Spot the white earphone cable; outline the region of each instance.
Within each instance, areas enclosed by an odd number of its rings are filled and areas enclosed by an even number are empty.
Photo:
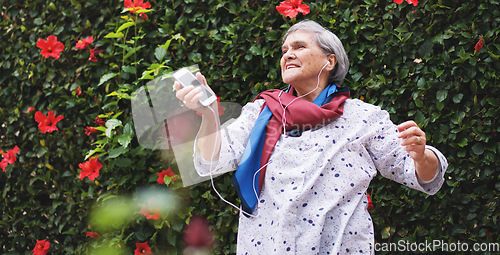
[[[328,62],[327,61],[318,74],[317,79],[317,83],[316,87],[307,93],[298,97],[295,98],[289,103],[284,107],[281,101],[281,95],[283,91],[281,91],[278,97],[280,104],[283,110],[282,124],[283,128],[283,134],[286,134],[286,111],[287,107],[293,103],[294,101],[298,99],[306,96],[313,92],[319,88],[320,78],[320,76],[325,67],[330,63]]]
[[[258,212],[256,215],[250,214],[242,210],[241,207],[242,206],[238,207],[232,203],[226,200],[218,191],[215,186],[213,176],[213,165],[216,148],[217,143],[220,138],[219,130],[218,129],[220,126],[220,122],[219,117],[211,106],[207,106],[212,112],[214,117],[216,128],[216,137],[215,139],[213,151],[210,160],[210,165],[209,172],[212,188],[222,201],[236,209],[241,211],[241,213],[242,213],[249,217],[258,217]],[[251,183],[255,183],[255,179],[257,174],[258,173],[266,166],[270,163],[269,162],[263,166],[255,172],[253,178],[253,182]],[[257,200],[258,202],[258,196],[256,188],[255,190],[255,185],[253,185],[253,189]]]
[[[241,206],[239,207],[228,201],[219,193],[215,186],[213,176],[213,165],[216,148],[219,139],[221,139],[220,134],[220,121],[219,117],[211,105],[207,107],[212,111],[214,117],[216,128],[216,134],[215,139],[214,146],[210,160],[209,174],[211,182],[212,188],[222,201],[229,205],[238,210],[242,213],[249,217],[258,217],[259,213],[255,215],[247,213],[241,209]],[[315,88],[307,93],[298,97],[294,99],[284,107],[281,101],[281,95],[283,91],[281,91],[278,97],[281,106],[283,110],[282,125],[283,123],[283,132],[285,135],[286,131],[285,125],[286,123],[286,108],[290,105],[296,100],[300,98],[304,97],[315,91],[315,90],[319,88],[320,76],[325,67],[328,65],[328,61],[322,68],[317,78],[317,84]],[[267,163],[262,166],[254,173],[252,183],[255,183],[256,175],[265,167],[273,161],[269,160]],[[259,198],[255,185],[253,186],[254,193],[258,202]]]

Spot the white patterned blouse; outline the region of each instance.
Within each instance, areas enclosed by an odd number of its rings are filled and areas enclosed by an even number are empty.
[[[396,125],[392,123],[387,112],[376,106],[354,99],[349,99],[345,102],[343,115],[319,128],[304,131],[300,137],[293,137],[282,134],[270,159],[258,204],[251,217],[240,215],[238,233],[237,254],[374,254],[374,233],[372,220],[367,210],[367,190],[371,181],[378,172],[385,177],[414,189],[430,194],[435,194],[442,186],[447,165],[447,160],[436,148],[426,146],[437,155],[440,164],[435,178],[427,183],[417,179],[413,160],[399,143]],[[195,166],[200,175],[207,175],[212,165],[214,175],[236,170],[247,141],[264,101],[258,100],[244,106],[241,115],[230,124],[222,127],[222,143],[220,155],[217,161],[211,164],[195,152]]]

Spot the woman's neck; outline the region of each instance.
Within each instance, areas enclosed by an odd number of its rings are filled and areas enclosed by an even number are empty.
[[[315,86],[311,88],[312,87],[301,88],[303,87],[294,87],[294,91],[297,97],[301,97],[301,98],[310,102],[313,102],[321,92],[325,89],[327,85],[326,82],[323,84],[319,84],[319,86]]]

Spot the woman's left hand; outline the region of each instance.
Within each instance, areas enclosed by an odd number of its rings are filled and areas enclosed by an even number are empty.
[[[410,157],[414,159],[414,161],[420,161],[424,159],[425,155],[426,135],[418,126],[414,121],[407,121],[397,126],[399,132],[398,137],[402,139],[401,145],[405,147],[405,150],[409,153]]]
[[[408,153],[415,163],[415,168],[416,174],[419,179],[424,181],[428,181],[435,177],[439,162],[435,154],[431,151],[425,148],[426,142],[426,135],[418,126],[414,121],[407,121],[397,126],[399,132],[398,137],[402,139],[401,145],[405,147],[405,149]]]

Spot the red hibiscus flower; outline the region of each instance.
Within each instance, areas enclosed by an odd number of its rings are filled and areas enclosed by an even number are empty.
[[[98,132],[99,130],[96,129],[92,127],[87,126],[85,129],[85,133],[88,137],[89,136],[94,133]]]
[[[136,13],[136,11],[144,9],[148,9],[151,8],[151,4],[149,2],[143,3],[143,0],[125,0],[124,4],[127,10],[128,10],[132,13]]]
[[[12,149],[8,150],[7,154],[2,152],[3,159],[0,163],[0,167],[5,173],[5,169],[8,164],[12,164],[15,163],[16,159],[17,159],[15,155],[13,154],[17,154],[19,151],[19,149],[17,145]]]
[[[406,0],[408,4],[413,4],[415,6],[419,5],[418,4],[418,0]]]
[[[50,245],[50,242],[46,241],[46,239],[39,241],[37,239],[37,243],[35,247],[32,251],[33,254],[36,255],[44,255],[48,253]]]
[[[97,62],[97,57],[96,59],[95,54],[93,50],[89,50],[90,54],[90,56],[88,60],[92,62]]]
[[[285,0],[287,1],[282,1],[279,6],[275,6],[278,12],[286,17],[295,18],[300,11],[304,16],[310,12],[310,8],[307,4],[302,4],[302,0]]]
[[[86,237],[89,237],[95,239],[99,238],[99,234],[95,232],[87,232],[86,235]]]
[[[370,194],[367,194],[368,204],[367,209],[368,211],[373,208],[374,208],[372,201],[370,197]]]
[[[475,52],[477,52],[484,46],[483,44],[483,40],[481,37],[480,40],[476,43],[475,48]]]
[[[94,181],[99,175],[99,171],[102,167],[103,165],[102,163],[98,161],[98,156],[97,156],[85,162],[78,165],[82,170],[80,173],[79,178],[83,180],[83,178],[88,177],[89,180]]]
[[[28,113],[29,113],[34,110],[35,110],[35,107],[28,107],[27,112]]]
[[[53,110],[52,110],[48,112],[47,116],[42,113],[38,110],[35,114],[35,121],[39,122],[38,123],[38,126],[42,133],[57,131],[58,130],[56,126],[57,123],[64,118],[62,115],[55,117]]]
[[[93,43],[93,37],[87,37],[87,38],[80,40],[78,40],[77,44],[76,42],[75,51],[77,51],[79,49],[84,49],[89,46],[89,45]]]
[[[100,126],[105,126],[105,121],[104,121],[98,116],[97,116],[94,122],[96,124]]]
[[[97,59],[95,55],[98,54],[102,53],[103,51],[104,50],[99,50],[98,47],[93,48],[95,49],[89,49],[90,56],[88,60],[93,62],[97,62]]]
[[[185,246],[190,247],[210,247],[213,243],[213,235],[209,228],[210,227],[206,219],[198,216],[191,218],[190,223],[185,227],[183,235],[183,239]]]
[[[175,177],[174,178],[175,174],[171,169],[172,168],[167,168],[169,169],[164,170],[159,173],[157,173],[158,177],[157,182],[160,184],[165,184],[164,178],[165,176],[172,177],[173,177],[173,179],[173,180],[177,180],[177,177]]]
[[[142,215],[146,216],[147,219],[157,220],[161,218],[161,214],[159,210],[160,209],[157,209],[151,208],[147,206],[143,206],[140,212]]]
[[[407,0],[405,1],[409,4],[413,4],[415,6],[419,5],[418,4],[418,0]],[[399,4],[400,4],[404,1],[402,0],[394,0],[394,3]]]
[[[81,95],[81,90],[79,86],[75,91],[75,94],[77,97]]]
[[[42,49],[41,54],[42,55],[46,57],[44,58],[53,57],[57,59],[60,57],[60,52],[64,50],[64,44],[58,41],[56,36],[50,35],[52,36],[48,36],[47,40],[41,39],[38,40],[36,46],[41,49]]]
[[[147,241],[143,243],[136,243],[136,248],[134,252],[134,255],[139,255],[146,254],[150,255],[152,254],[150,246],[149,246]]]

